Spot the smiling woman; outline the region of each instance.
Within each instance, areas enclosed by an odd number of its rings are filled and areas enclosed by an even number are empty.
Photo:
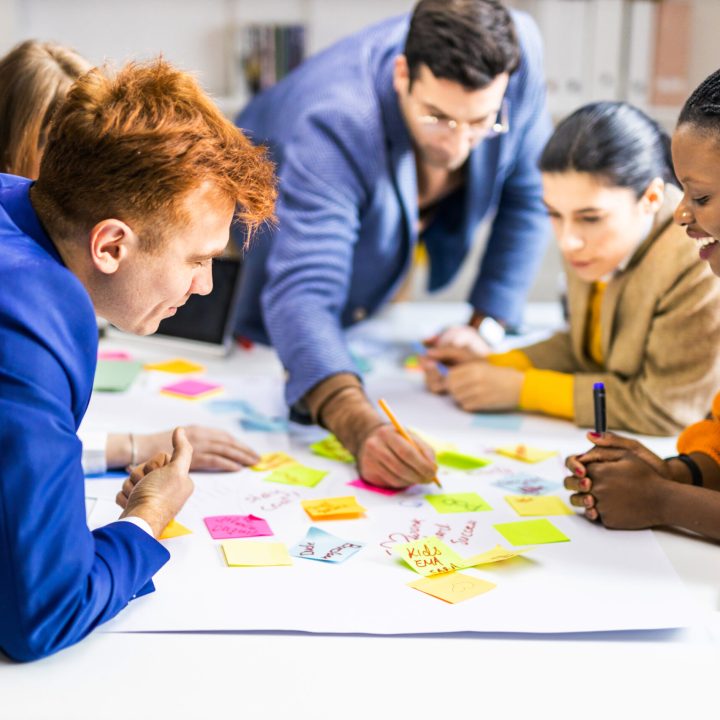
[[[680,197],[670,160],[670,140],[659,126],[639,110],[624,103],[602,102],[582,107],[561,123],[548,142],[541,157],[544,199],[566,267],[570,327],[547,341],[481,360],[462,350],[437,348],[429,351],[425,368],[430,390],[450,393],[458,404],[468,411],[521,409],[572,419],[581,426],[593,425],[593,384],[602,381],[607,387],[608,426],[648,434],[672,434],[709,410],[708,398],[720,380],[720,362],[715,351],[720,340],[720,287],[681,229],[672,225],[672,216]],[[446,376],[439,375],[435,360],[452,366]],[[708,234],[698,220],[692,231]],[[696,153],[708,153],[709,147],[697,146]],[[713,225],[720,237],[720,224]],[[684,142],[681,132],[675,142]]]

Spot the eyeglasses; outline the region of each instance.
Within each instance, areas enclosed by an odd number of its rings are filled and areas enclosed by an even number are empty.
[[[506,133],[510,130],[509,117],[509,101],[503,100],[500,110],[496,116],[473,122],[461,121],[447,117],[440,117],[433,115],[420,115],[417,119],[425,130],[438,134],[452,134],[459,128],[466,128],[468,133],[473,140],[492,138]]]

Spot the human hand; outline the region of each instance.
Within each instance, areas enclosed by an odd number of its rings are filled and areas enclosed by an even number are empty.
[[[255,451],[236,440],[231,434],[215,428],[194,425],[184,427],[185,435],[194,449],[190,469],[198,471],[224,471],[228,472],[239,471],[245,466],[251,466],[257,463],[260,457]],[[142,459],[149,458],[159,453],[170,452],[172,448],[172,430],[153,434],[135,435],[138,457]]]
[[[460,326],[452,326],[433,336],[424,340],[424,344],[429,348],[451,347],[456,348],[464,348],[470,351],[477,357],[485,357],[491,353],[492,349],[479,334],[476,328],[469,325],[462,325]]]
[[[172,456],[162,453],[157,455],[142,465],[134,467],[116,497],[116,503],[125,510],[120,517],[138,517],[148,522],[156,538],[160,536],[165,528],[177,514],[193,491],[194,485],[188,474],[192,458],[193,449],[182,428],[177,428],[173,433],[172,439],[173,451]]]
[[[427,389],[436,394],[447,394],[447,375],[448,368],[463,363],[477,360],[478,356],[468,348],[462,348],[447,346],[430,348],[425,355],[419,356],[419,363],[424,375]],[[440,370],[443,365],[445,370]]]
[[[358,468],[363,479],[372,484],[382,487],[402,489],[415,484],[433,482],[437,469],[433,449],[422,440],[413,434],[413,441],[417,447],[406,440],[389,424],[383,424],[374,429],[364,440],[357,454]]]
[[[511,368],[493,366],[483,361],[475,361],[461,364],[450,368],[445,379],[447,390],[459,407],[468,412],[506,410],[518,408],[524,377],[524,372]]]

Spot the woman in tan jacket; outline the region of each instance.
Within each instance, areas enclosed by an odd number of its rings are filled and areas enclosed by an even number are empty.
[[[423,361],[428,387],[435,392],[447,392],[467,411],[528,410],[573,420],[582,427],[593,424],[592,386],[598,381],[606,384],[608,426],[645,434],[670,435],[708,413],[713,392],[720,384],[720,285],[681,228],[672,224],[672,214],[681,197],[672,170],[668,136],[652,119],[626,103],[601,102],[584,106],[561,123],[549,141],[540,160],[545,200],[566,268],[568,291],[569,329],[555,334],[551,339],[517,350],[482,358],[463,348],[432,347]],[[438,362],[451,367],[442,375]]]

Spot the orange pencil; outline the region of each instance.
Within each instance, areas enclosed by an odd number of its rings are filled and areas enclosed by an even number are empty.
[[[385,400],[381,398],[378,401],[379,405],[391,422],[398,433],[415,448],[421,452],[417,444],[406,430],[400,423],[390,409]],[[438,487],[442,487],[442,486],[437,477],[438,476],[433,477],[433,481]]]

